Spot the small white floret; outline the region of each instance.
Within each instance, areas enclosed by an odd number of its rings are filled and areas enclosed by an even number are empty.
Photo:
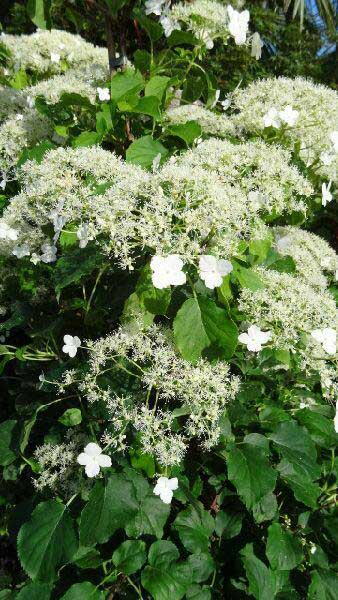
[[[65,335],[64,338],[64,346],[62,347],[62,351],[67,354],[72,358],[74,358],[77,353],[77,351],[81,344],[81,339],[77,336]]]
[[[246,344],[248,351],[258,352],[262,349],[262,345],[267,343],[271,337],[271,331],[265,331],[260,330],[259,326],[253,325],[248,328],[248,333],[243,333],[239,335],[238,340],[242,343]]]
[[[107,467],[111,467],[111,458],[107,455],[102,454],[102,449],[95,443],[91,442],[85,447],[83,452],[77,457],[77,462],[81,465],[85,466],[85,471],[87,476],[91,478],[96,476],[100,473],[100,468]]]
[[[166,477],[159,477],[158,481],[154,488],[153,493],[158,496],[159,496],[162,501],[166,504],[170,504],[172,500],[173,496],[173,491],[178,488],[178,480],[176,477],[170,479]]]

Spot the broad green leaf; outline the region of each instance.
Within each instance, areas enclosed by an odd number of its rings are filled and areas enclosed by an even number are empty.
[[[168,568],[169,566],[179,558],[179,552],[177,548],[171,541],[165,540],[158,540],[151,545],[149,551],[148,559],[150,565],[159,569],[163,568],[164,569]]]
[[[141,73],[145,73],[150,70],[151,60],[151,56],[149,52],[145,50],[136,50],[133,57],[134,58],[133,62],[135,66],[135,68],[141,72]]]
[[[153,456],[147,453],[145,453],[138,449],[131,448],[129,449],[129,453],[132,467],[136,469],[143,470],[147,476],[151,478],[154,477],[156,471],[155,466],[155,461]]]
[[[284,256],[279,258],[275,261],[268,267],[269,269],[284,273],[294,273],[296,270],[296,265],[294,259],[290,256]]]
[[[334,430],[333,421],[318,413],[308,409],[298,410],[295,416],[297,420],[301,425],[305,426],[314,442],[323,448],[329,448],[336,445],[337,439],[337,435]]]
[[[159,497],[155,496],[149,486],[148,494],[141,499],[136,516],[129,520],[125,527],[127,535],[131,537],[138,537],[146,534],[156,536],[157,538],[161,538],[163,534],[163,529],[170,513],[170,506],[162,502]]]
[[[155,96],[145,96],[140,98],[136,106],[135,106],[130,109],[132,113],[133,112],[148,115],[152,117],[156,121],[161,120],[160,104],[160,100]]]
[[[144,90],[145,96],[156,96],[162,103],[163,96],[169,84],[170,78],[166,76],[155,75],[150,79],[146,85]]]
[[[65,411],[58,420],[61,423],[66,426],[75,426],[81,423],[82,421],[82,417],[81,410],[77,408],[70,408]]]
[[[26,71],[22,69],[16,71],[13,77],[10,81],[10,86],[15,89],[19,90],[23,89],[28,86],[29,83]]]
[[[57,262],[53,271],[53,278],[57,295],[58,297],[64,288],[74,283],[78,283],[83,277],[89,275],[102,264],[102,258],[94,247],[88,247],[83,249],[77,248],[62,256]]]
[[[266,554],[272,568],[274,570],[288,571],[293,569],[302,561],[303,557],[302,547],[298,539],[293,533],[282,528],[279,523],[272,523],[268,529],[268,535],[266,549]]]
[[[128,323],[141,323],[146,328],[152,324],[154,319],[154,314],[146,310],[144,305],[141,301],[139,297],[135,291],[129,296],[125,302],[121,319],[121,324]]]
[[[314,509],[317,509],[317,501],[321,491],[320,487],[315,483],[310,478],[297,463],[290,463],[287,459],[283,459],[277,466],[277,468],[283,481],[291,488],[297,500]]]
[[[234,446],[226,453],[228,472],[228,478],[235,486],[241,498],[248,509],[252,509],[255,504],[263,499],[266,495],[274,490],[277,477],[277,472],[271,467],[263,449],[253,445],[244,443],[238,447]]]
[[[38,504],[30,518],[21,528],[18,535],[18,552],[21,563],[24,569],[33,580],[37,579],[47,583],[54,581],[58,568],[71,560],[77,548],[77,544],[72,519],[66,507],[62,503],[52,500]]]
[[[130,68],[128,68],[123,72],[119,72],[113,75],[111,79],[111,99],[117,103],[123,99],[130,95],[134,95],[141,91],[144,87],[145,83],[141,73]]]
[[[220,510],[217,514],[215,520],[215,531],[218,536],[226,539],[230,539],[236,536],[240,533],[242,526],[243,517],[243,513],[237,512],[231,512],[228,510]]]
[[[266,258],[268,253],[271,246],[271,240],[269,239],[266,239],[262,240],[253,240],[249,242],[249,246],[250,254],[256,257],[256,263],[260,263],[264,261]]]
[[[126,575],[130,575],[141,569],[147,558],[146,547],[145,542],[137,540],[127,540],[120,545],[114,552],[112,557],[113,563],[118,569]]]
[[[319,569],[312,572],[311,584],[308,591],[308,600],[337,600],[338,580],[337,574],[332,571]]]
[[[97,132],[91,131],[85,131],[72,140],[72,146],[76,148],[79,147],[84,147],[91,146],[97,144],[100,140],[100,136]]]
[[[62,596],[60,600],[103,600],[103,594],[98,590],[96,588],[92,583],[88,582],[82,582],[73,585],[68,589],[66,593]]]
[[[191,578],[192,582],[196,583],[200,583],[206,581],[211,575],[215,568],[215,564],[213,559],[210,553],[201,553],[199,554],[192,554],[188,557],[187,561],[191,569]]]
[[[211,600],[211,591],[209,587],[205,586],[202,587],[196,584],[190,586],[188,590],[187,589],[186,598],[188,600]]]
[[[16,437],[15,432],[17,424],[17,420],[8,420],[0,423],[0,465],[5,466],[9,465],[15,460],[16,456]]]
[[[72,562],[77,565],[81,569],[94,569],[101,565],[103,561],[98,550],[94,548],[90,548],[81,546],[80,545],[76,553],[73,557]]]
[[[158,568],[151,566],[146,566],[142,573],[141,580],[143,586],[152,596],[156,600],[181,600],[185,594],[191,582],[191,572],[187,563],[173,564],[168,568]]]
[[[278,510],[278,506],[276,497],[271,491],[262,498],[257,502],[253,505],[252,510],[254,519],[257,523],[261,523],[267,520],[272,520],[276,515]]]
[[[50,598],[52,589],[50,585],[45,583],[32,582],[22,588],[19,593],[15,596],[16,600],[49,600]]]
[[[46,153],[50,150],[56,148],[55,144],[47,140],[44,140],[32,148],[25,148],[22,152],[18,161],[17,166],[22,166],[25,162],[29,160],[33,160],[39,164],[41,163]]]
[[[51,0],[27,0],[27,12],[29,16],[32,21],[38,28],[43,29],[51,29],[50,9],[51,5]]]
[[[202,130],[200,124],[196,121],[188,121],[183,124],[172,125],[166,129],[166,133],[180,138],[189,146],[199,137],[201,136]]]
[[[320,476],[320,468],[316,461],[317,455],[315,446],[309,434],[305,428],[300,426],[294,420],[285,422],[279,424],[273,433],[267,435],[274,443],[278,452],[288,461],[296,467],[298,472],[309,478],[316,479]]]
[[[107,541],[117,529],[124,528],[137,513],[139,505],[136,498],[133,484],[127,480],[124,474],[118,474],[114,473],[107,478],[106,482],[98,481],[95,485],[90,494],[89,499],[81,514],[80,529],[80,543],[84,546],[91,546],[98,542],[103,543]]]
[[[189,31],[182,31],[177,29],[173,31],[167,39],[167,43],[169,46],[190,45],[195,45],[199,44],[199,40]]]
[[[210,299],[200,295],[199,297],[186,300],[176,315],[174,322],[174,333],[176,344],[183,358],[192,362],[196,362],[200,358],[203,351],[212,346],[219,354],[224,359],[229,359],[233,354],[237,344],[238,336],[238,331],[234,322],[229,318],[227,313],[224,309],[220,308]]]
[[[186,550],[196,553],[208,553],[210,538],[214,530],[215,525],[213,517],[205,510],[200,502],[198,502],[196,507],[191,505],[179,513],[176,518],[173,525],[178,532],[180,539]]]
[[[253,291],[256,291],[265,287],[263,282],[257,273],[256,273],[251,269],[243,267],[237,263],[233,263],[235,264],[233,273],[233,277],[235,277],[243,288],[247,288]]]
[[[243,550],[241,550],[242,561],[244,566],[249,583],[249,592],[253,595],[256,600],[271,600],[275,597],[276,583],[274,573],[259,559],[255,555],[253,551],[253,544],[247,544]]]
[[[142,167],[147,168],[151,167],[155,158],[160,154],[163,160],[168,154],[168,150],[158,141],[153,139],[151,135],[147,135],[135,140],[129,147],[126,152],[126,161],[131,163],[140,165]]]

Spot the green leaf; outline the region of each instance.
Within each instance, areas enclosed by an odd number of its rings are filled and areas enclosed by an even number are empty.
[[[158,141],[153,139],[151,135],[147,135],[135,140],[129,147],[126,152],[126,162],[137,164],[145,168],[150,168],[152,165],[155,158],[160,154],[163,160],[168,154],[168,150]]]
[[[68,253],[63,255],[56,263],[53,273],[53,279],[54,281],[56,294],[59,296],[62,290],[66,287],[74,283],[78,283],[85,276],[89,275],[100,265],[102,265],[102,258],[94,247],[88,247],[83,249],[77,248]]]
[[[143,470],[147,476],[151,478],[154,477],[156,471],[155,466],[155,462],[154,458],[151,454],[145,453],[138,449],[131,448],[129,449],[129,453],[132,467],[136,469]]]
[[[32,148],[29,149],[25,148],[22,152],[18,161],[17,166],[22,166],[25,162],[29,160],[33,160],[39,164],[41,163],[46,153],[50,150],[56,148],[55,144],[47,140],[44,140]]]
[[[176,29],[178,30],[174,30],[166,40],[169,47],[177,46],[182,45],[198,45],[199,41],[191,32],[187,31],[183,31]]]
[[[279,523],[272,523],[268,529],[268,535],[266,549],[266,554],[271,566],[273,570],[287,571],[295,568],[302,560],[303,556],[302,547],[299,541],[292,532],[283,529]]]
[[[308,600],[337,600],[338,578],[337,574],[332,571],[319,569],[312,572],[311,584],[308,591]]]
[[[51,593],[52,589],[50,585],[44,583],[32,582],[22,588],[19,593],[15,596],[16,600],[49,600]]]
[[[145,96],[140,99],[136,106],[130,108],[131,113],[132,112],[149,115],[156,121],[161,120],[160,104],[160,100],[155,96]]]
[[[255,273],[252,269],[246,268],[243,267],[234,261],[233,260],[234,267],[233,276],[237,279],[242,288],[247,288],[253,291],[256,291],[265,287],[265,286],[259,275]]]
[[[268,268],[271,270],[273,270],[284,273],[294,273],[296,270],[296,264],[294,260],[291,256],[285,256],[279,258],[271,264]]]
[[[127,480],[124,474],[114,474],[110,475],[105,483],[98,481],[95,485],[90,494],[89,499],[81,514],[80,529],[80,543],[84,546],[91,546],[98,542],[103,543],[109,539],[117,529],[123,528],[136,514],[138,510],[138,505],[133,484]]]
[[[37,579],[47,583],[54,581],[57,569],[71,560],[77,548],[77,542],[74,531],[72,519],[67,509],[63,504],[53,500],[49,500],[38,505],[27,522],[22,525],[18,535],[18,552],[21,563],[24,569],[33,580]]]
[[[17,436],[15,433],[17,424],[17,420],[8,420],[0,423],[0,465],[5,466],[10,465],[16,458],[16,451],[15,453]]]
[[[272,600],[275,596],[276,583],[274,575],[262,561],[256,557],[253,551],[253,545],[248,543],[241,552],[242,560],[249,583],[249,593],[253,595],[258,600]]]
[[[95,588],[97,587],[89,582],[82,582],[73,585],[68,589],[66,593],[62,596],[60,600],[103,600],[103,596],[101,592]]]
[[[113,75],[111,79],[111,99],[117,103],[128,96],[133,96],[139,92],[144,88],[145,84],[144,80],[141,73],[131,68],[127,68],[124,72],[119,72]]]
[[[146,547],[145,543],[143,541],[133,540],[127,540],[120,545],[114,552],[112,557],[113,563],[118,569],[126,575],[130,575],[141,569],[147,558]]]
[[[226,539],[230,539],[236,536],[240,533],[242,526],[243,517],[243,513],[221,510],[216,514],[215,525],[215,531],[218,536]]]
[[[81,410],[77,408],[71,408],[66,410],[63,414],[58,420],[61,423],[66,426],[75,426],[81,423],[82,421],[82,417]]]
[[[91,131],[85,131],[72,140],[72,146],[76,148],[79,147],[86,147],[91,146],[97,144],[100,140],[100,136],[97,132]]]
[[[316,483],[313,483],[310,477],[304,473],[301,467],[295,463],[290,463],[287,459],[283,459],[277,466],[277,468],[283,481],[291,488],[297,500],[314,509],[317,509],[317,500],[322,491]]]
[[[81,569],[94,569],[101,565],[103,561],[100,555],[99,551],[94,548],[90,548],[79,546],[79,547],[76,553],[73,557],[72,562],[77,565]]]
[[[148,488],[148,493],[141,499],[138,511],[134,518],[129,520],[125,528],[128,536],[133,537],[138,537],[146,534],[155,536],[160,539],[163,535],[163,529],[170,513],[170,506],[162,502],[159,497],[155,497],[149,485]]]
[[[176,530],[177,530],[182,543],[188,551],[196,553],[208,553],[210,541],[210,537],[214,530],[215,525],[213,517],[205,510],[200,502],[197,502],[197,508],[191,505],[179,513],[176,518],[173,525]]]
[[[273,433],[267,435],[274,443],[278,452],[297,469],[298,472],[309,478],[316,479],[320,476],[320,468],[316,461],[317,455],[315,446],[309,434],[305,428],[300,426],[294,420],[285,422],[279,424]]]
[[[264,261],[266,258],[268,253],[271,246],[271,240],[269,239],[265,239],[263,240],[253,240],[249,242],[249,246],[250,254],[254,256],[256,259],[255,263],[260,263]]]
[[[151,56],[149,52],[145,50],[137,50],[134,54],[134,58],[133,62],[135,66],[136,69],[143,73],[145,73],[150,70],[151,62]]]
[[[211,592],[209,587],[205,586],[202,587],[196,584],[190,586],[188,590],[187,589],[186,598],[188,600],[211,600]]]
[[[159,568],[152,566],[146,566],[142,573],[141,580],[143,586],[152,596],[156,600],[181,600],[185,594],[191,582],[191,575],[189,567],[185,562],[177,565],[172,565],[169,569]]]
[[[158,540],[151,545],[149,551],[148,559],[150,565],[155,567],[159,569],[166,569],[174,562],[179,558],[179,552],[176,546],[172,542],[165,540]]]
[[[144,90],[145,96],[156,96],[162,103],[163,96],[168,86],[170,79],[169,77],[156,75],[150,79],[146,85]]]
[[[264,496],[258,502],[253,505],[252,510],[254,519],[257,523],[261,523],[267,520],[272,520],[276,515],[278,510],[278,506],[276,497],[271,491]]]
[[[241,498],[248,509],[252,509],[255,504],[263,499],[266,494],[271,493],[274,489],[277,476],[277,472],[271,467],[263,449],[260,447],[244,443],[240,446],[230,448],[226,455],[228,470],[228,478],[235,486]]]
[[[189,146],[199,137],[201,136],[202,130],[200,124],[196,121],[192,120],[187,122],[183,124],[172,125],[166,129],[166,133],[180,138]]]
[[[186,300],[178,312],[174,320],[174,333],[176,344],[183,358],[192,362],[196,362],[201,356],[203,350],[212,346],[224,360],[231,358],[237,345],[238,335],[238,331],[234,322],[229,318],[227,313],[224,309],[220,308],[210,299],[200,295],[199,297]]]
[[[303,409],[296,412],[297,421],[301,423],[308,430],[313,441],[323,448],[329,448],[336,445],[337,435],[334,429],[333,422],[319,413],[308,409]]]
[[[28,15],[32,21],[38,28],[43,29],[51,29],[50,9],[51,5],[51,0],[27,0],[27,11]]]
[[[202,553],[198,554],[192,554],[189,556],[187,561],[191,569],[192,576],[191,580],[195,583],[200,583],[208,579],[210,575],[211,575],[215,568],[215,564],[213,559],[210,553]]]

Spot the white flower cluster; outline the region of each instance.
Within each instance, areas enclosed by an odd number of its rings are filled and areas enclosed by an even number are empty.
[[[108,61],[106,48],[96,47],[79,36],[68,32],[54,29],[50,31],[45,31],[39,30],[31,35],[15,35],[2,33],[1,41],[10,52],[10,63],[8,66],[14,71],[25,70],[43,77],[61,73],[70,67],[77,68],[96,63],[103,65]]]
[[[220,419],[229,401],[233,400],[239,388],[239,378],[230,376],[229,365],[224,362],[219,362],[215,366],[202,359],[194,365],[180,358],[175,350],[170,332],[153,325],[147,332],[123,328],[105,338],[89,343],[90,359],[90,369],[80,387],[90,401],[101,401],[106,405],[110,413],[112,424],[118,436],[126,427],[128,422],[142,433],[141,442],[144,451],[154,453],[161,464],[170,465],[177,464],[182,460],[190,440],[194,438],[200,439],[203,447],[209,449],[217,443],[221,432]],[[185,422],[182,434],[175,433],[174,422],[176,413],[168,411],[169,402],[175,408],[184,408]],[[126,373],[135,381],[135,393],[131,396],[123,397],[123,387],[118,391],[117,386],[119,370],[121,374],[121,386],[125,385]]]
[[[275,241],[275,246],[278,253],[284,256],[288,255],[292,257],[295,262],[297,274],[312,286],[327,287],[328,281],[334,279],[338,268],[338,257],[335,252],[324,239],[312,233],[297,227],[288,226],[286,227],[277,227],[273,230]]]
[[[315,166],[319,173],[330,180],[337,181],[338,171],[338,93],[334,90],[302,78],[291,79],[280,77],[252,82],[246,89],[238,89],[233,94],[233,103],[238,112],[232,117],[234,124],[243,131],[255,133],[262,131],[266,126],[280,127],[284,119],[285,130],[283,134],[291,145],[296,143],[300,144],[300,154],[306,164],[316,163]]]
[[[262,141],[248,142],[236,145],[224,140],[210,139],[203,142],[177,159],[177,163],[191,168],[200,167],[210,172],[222,182],[238,186],[247,196],[247,202],[252,210],[276,215],[296,211],[306,212],[306,200],[314,192],[311,185],[291,162],[291,156],[290,152],[278,146],[271,146]]]
[[[192,2],[182,2],[173,5],[170,11],[170,15],[173,20],[180,22],[186,26],[188,30],[192,31],[196,38],[204,42],[208,50],[213,47],[215,39],[220,39],[226,42],[231,35],[234,39],[236,44],[241,45],[245,44],[248,32],[248,27],[250,15],[248,10],[240,11],[235,8],[229,3],[225,5],[213,0],[195,0]],[[236,2],[236,7],[242,6],[243,2]]]
[[[236,129],[230,118],[223,114],[218,114],[209,110],[197,103],[193,104],[183,105],[168,109],[165,114],[165,118],[168,123],[174,125],[184,124],[188,121],[194,120],[198,122],[201,128],[203,134],[215,136],[223,138],[235,134]]]
[[[15,165],[22,151],[45,139],[54,139],[52,125],[47,117],[39,113],[34,107],[35,98],[43,95],[48,103],[55,103],[59,101],[63,93],[75,93],[88,98],[91,102],[95,101],[97,83],[105,79],[108,75],[107,67],[102,64],[89,66],[77,70],[71,69],[63,75],[57,75],[48,80],[40,82],[36,85],[24,89],[14,95],[15,105],[21,111],[15,114],[14,106],[11,113],[7,110],[7,118],[0,126],[0,171],[6,172]],[[10,98],[11,94],[7,93],[4,98]],[[73,116],[76,118],[76,109]]]
[[[301,369],[310,373],[314,371],[319,374],[324,394],[330,398],[337,389],[336,382],[338,378],[336,366],[325,361],[331,361],[336,353],[336,333],[338,329],[338,315],[335,300],[329,292],[316,286],[310,285],[301,277],[266,269],[260,266],[257,271],[265,287],[254,292],[248,289],[242,289],[239,299],[238,308],[249,322],[270,331],[269,345],[277,349],[285,349],[297,354],[301,357],[300,364]]]

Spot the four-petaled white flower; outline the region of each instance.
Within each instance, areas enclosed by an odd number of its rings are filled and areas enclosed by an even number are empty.
[[[211,255],[205,255],[200,257],[199,262],[199,273],[200,277],[204,282],[209,289],[213,289],[222,285],[223,277],[229,274],[233,269],[232,265],[229,261],[222,259],[218,259]]]
[[[97,87],[97,92],[100,101],[109,101],[110,99],[110,92],[108,88],[105,88]]]
[[[15,256],[19,259],[24,257],[30,255],[30,250],[28,244],[24,244],[20,246],[18,245],[17,245],[13,248],[12,253]]]
[[[112,463],[111,464],[111,459],[108,455],[102,454],[102,449],[95,443],[91,442],[86,445],[83,452],[77,457],[77,462],[81,465],[85,466],[85,471],[86,475],[90,478],[97,476],[100,472],[100,468],[105,467],[110,467]]]
[[[255,32],[252,37],[251,42],[251,56],[255,58],[258,60],[261,58],[262,50],[264,43],[261,38],[258,32]]]
[[[336,346],[336,331],[332,328],[326,328],[322,329],[318,329],[311,331],[311,335],[317,342],[321,344],[323,348],[326,353],[332,355],[336,354],[337,349]]]
[[[18,236],[18,232],[14,229],[10,227],[7,223],[3,222],[1,223],[0,224],[0,239],[3,239],[13,241],[17,240]]]
[[[48,243],[46,243],[41,246],[42,253],[39,258],[42,262],[47,263],[55,262],[56,261],[57,247]]]
[[[279,112],[279,116],[281,120],[285,123],[290,126],[294,126],[297,120],[299,115],[298,111],[293,109],[292,106],[288,105],[283,110]]]
[[[164,31],[165,37],[169,37],[174,30],[180,30],[180,26],[178,22],[172,19],[166,14],[162,14],[159,20],[159,21],[162,26]]]
[[[333,131],[330,135],[330,139],[333,145],[333,148],[335,152],[338,152],[338,131]]]
[[[264,126],[266,127],[270,127],[279,128],[281,124],[281,120],[280,119],[278,110],[274,107],[271,107],[268,111],[263,117]]]
[[[271,331],[262,331],[257,325],[253,325],[248,328],[248,332],[240,334],[238,338],[240,342],[244,343],[249,351],[258,352],[262,349],[262,345],[267,343],[271,337]]]
[[[227,98],[227,97],[222,101],[219,103],[222,105],[222,109],[225,111],[230,107],[231,103],[231,98]]]
[[[89,241],[93,239],[90,235],[89,232],[89,227],[88,223],[84,223],[79,226],[79,227],[77,231],[77,237],[79,240],[79,247],[84,249],[87,245]]]
[[[51,62],[55,63],[59,63],[61,57],[59,53],[51,52],[50,57]]]
[[[327,203],[332,201],[333,197],[330,191],[332,181],[331,183],[331,181],[326,185],[324,182],[322,185],[322,204],[324,207],[328,204]]]
[[[182,270],[183,266],[183,262],[178,255],[173,254],[166,257],[156,256],[152,257],[150,265],[152,270],[152,280],[153,284],[156,288],[161,289],[168,287],[171,285],[181,285],[186,283],[186,275]]]
[[[160,499],[166,504],[170,504],[173,496],[173,491],[178,488],[178,480],[176,477],[170,479],[166,477],[160,476],[154,488],[153,493],[158,496],[160,496]]]
[[[230,4],[227,8],[229,19],[229,23],[228,25],[230,34],[234,37],[236,45],[243,45],[246,41],[246,37],[248,30],[248,25],[250,17],[250,12],[247,10],[240,12],[234,9]]]
[[[72,358],[74,358],[77,353],[77,351],[81,344],[81,339],[77,336],[65,335],[64,338],[64,346],[62,347],[62,351],[67,354]]]

